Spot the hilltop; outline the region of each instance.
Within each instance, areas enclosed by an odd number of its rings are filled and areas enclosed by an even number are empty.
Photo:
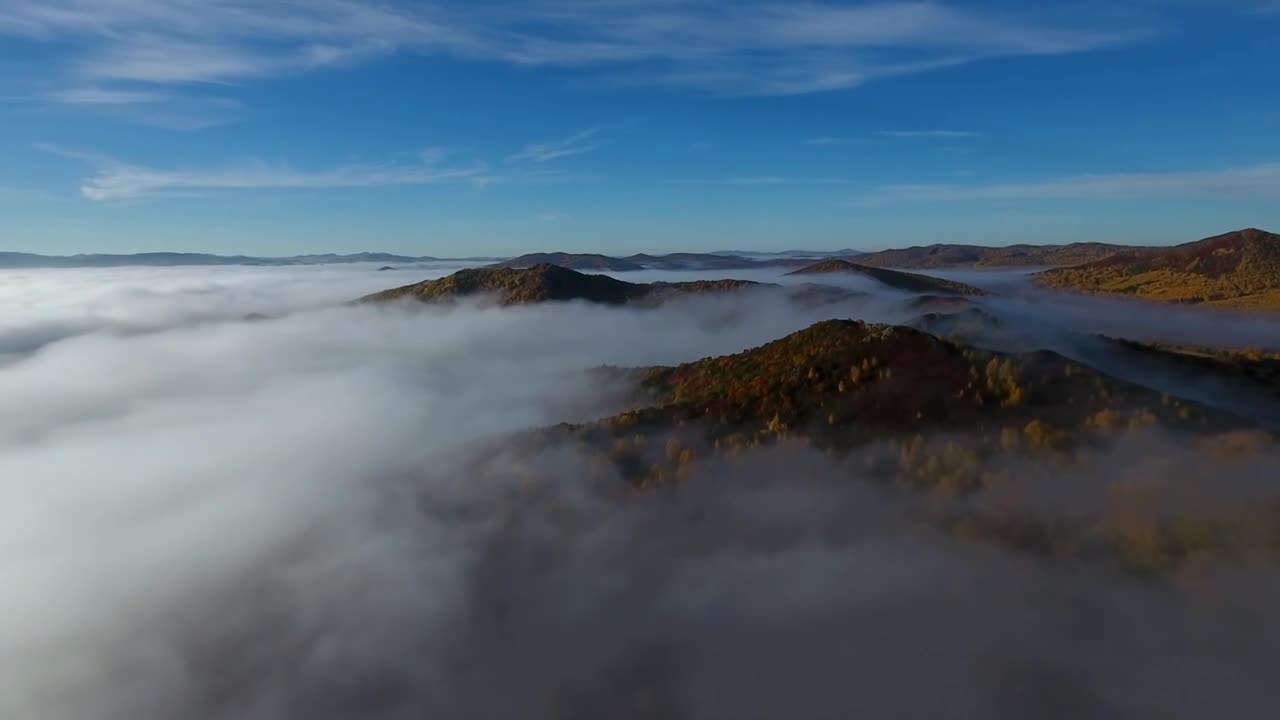
[[[500,305],[515,305],[545,302],[578,300],[609,305],[619,305],[633,302],[655,304],[686,295],[739,290],[765,286],[754,282],[738,280],[711,280],[674,283],[630,283],[603,275],[586,274],[551,264],[541,264],[526,268],[489,267],[464,269],[446,277],[391,289],[360,298],[360,302],[381,303],[406,300],[425,302],[449,302],[471,297],[494,296]]]
[[[1022,425],[1035,420],[1065,428],[1083,425],[1093,414],[1114,406],[1151,406],[1174,425],[1179,420],[1158,394],[1141,387],[1116,381],[1048,351],[1007,355],[964,346],[909,327],[867,323],[850,320],[830,320],[743,353],[646,371],[641,384],[656,405],[748,424],[775,422],[793,428],[806,428],[817,437],[834,433],[847,438],[852,429],[874,434],[896,431],[918,432],[928,428],[977,430]]]
[[[612,372],[614,381],[629,378],[636,388],[632,410],[591,423],[562,425],[522,435],[514,445],[518,452],[543,452],[550,444],[567,444],[588,457],[602,479],[621,478],[637,489],[654,490],[700,480],[762,448],[812,449],[845,464],[847,476],[930,500],[920,518],[952,536],[1067,563],[1100,562],[1145,576],[1174,573],[1208,559],[1263,557],[1278,550],[1272,535],[1235,532],[1242,526],[1272,529],[1280,524],[1280,507],[1192,505],[1161,519],[1133,513],[1135,499],[1150,500],[1169,490],[1169,468],[1154,462],[1114,468],[1116,446],[1141,447],[1153,437],[1170,438],[1188,453],[1177,469],[1188,478],[1212,477],[1235,462],[1257,462],[1276,437],[1237,417],[1117,379],[1051,352],[1001,353],[976,349],[906,327],[833,319],[739,354],[709,358],[677,366]],[[1035,502],[1055,484],[1063,492],[1081,491],[1058,484],[1065,477],[1117,474],[1106,512],[1080,515]],[[805,482],[803,467],[787,481]]]
[[[1100,243],[1073,243],[1064,245],[1037,245],[1023,244],[1001,247],[947,244],[938,244],[872,252],[857,256],[857,263],[874,267],[919,269],[938,268],[984,268],[1070,266],[1100,260],[1120,254],[1144,253],[1148,248]]]
[[[492,267],[501,267],[521,269],[542,265],[551,265],[576,270],[587,270],[617,272],[623,272],[643,270],[644,266],[619,258],[599,254],[552,252],[550,253],[534,253],[522,255],[496,264]]]
[[[1155,301],[1194,303],[1242,309],[1280,309],[1280,235],[1256,229],[1245,229],[1173,247],[1118,255],[1076,267],[1055,269],[1036,274],[1036,282],[1045,287],[1092,293],[1120,295]]]
[[[645,269],[658,270],[734,270],[773,267],[787,267],[800,265],[806,262],[791,257],[783,256],[764,258],[755,258],[718,253],[673,253],[661,255],[653,255],[641,253],[623,258],[629,262],[636,263]]]
[[[931,293],[941,293],[953,295],[979,296],[988,295],[988,291],[963,283],[917,274],[881,268],[871,267],[841,259],[829,259],[805,267],[790,274],[795,275],[802,275],[836,273],[857,274],[869,277],[889,287],[912,292]]]
[[[745,352],[678,365],[629,371],[636,388],[632,410],[594,423],[559,428],[592,447],[631,450],[623,455],[662,456],[660,444],[674,432],[699,446],[725,451],[756,447],[786,440],[840,452],[886,443],[897,450],[920,435],[964,434],[974,474],[984,465],[978,460],[1012,450],[1066,450],[1100,441],[1113,431],[1157,426],[1176,431],[1224,430],[1250,426],[1240,418],[1114,378],[1052,352],[999,353],[953,342],[910,327],[831,319]],[[623,474],[641,485],[669,476],[674,467],[661,464],[623,467]]]

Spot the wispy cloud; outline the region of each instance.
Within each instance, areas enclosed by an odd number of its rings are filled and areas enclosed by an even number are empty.
[[[1037,21],[1031,12],[1012,14],[955,7],[933,2],[825,3],[789,3],[776,0],[746,0],[736,3],[716,3],[693,0],[645,0],[633,3],[601,2],[535,2],[525,5],[526,20],[553,17],[561,33],[518,49],[516,57],[527,63],[623,66],[622,79],[688,87],[723,94],[754,95],[790,95],[850,88],[872,80],[946,68],[994,57],[1062,54],[1090,50],[1134,39],[1143,32],[1110,29],[1087,21],[1081,13],[1073,24],[1065,25],[1058,20]],[[657,66],[646,68],[624,66],[638,61]]]
[[[525,162],[544,163],[555,159],[587,153],[598,149],[602,143],[599,138],[599,128],[590,128],[578,132],[566,138],[554,141],[536,143],[527,145],[519,152],[505,158],[510,163]]]
[[[172,98],[171,93],[148,90],[135,90],[109,89],[97,87],[80,87],[57,90],[46,93],[44,97],[54,102],[79,105],[130,105],[162,102]]]
[[[734,176],[718,178],[673,178],[662,181],[666,184],[679,185],[716,185],[749,186],[808,185],[836,185],[850,183],[850,179],[834,177],[785,175],[751,175],[749,176]]]
[[[0,14],[0,33],[48,41],[63,60],[53,77],[70,73],[90,82],[159,84],[232,83],[359,62],[404,51],[531,66],[588,68],[608,82],[673,85],[726,94],[799,94],[852,87],[870,80],[945,68],[989,58],[1077,53],[1129,41],[1144,34],[1076,14],[1070,22],[1024,10],[1014,13],[908,0],[857,4],[764,0],[718,3],[701,0],[550,0],[480,5],[462,0],[427,4],[402,0],[368,3],[345,0],[7,0]]]
[[[169,169],[126,163],[113,158],[54,145],[41,144],[38,148],[95,166],[96,174],[84,181],[80,189],[85,198],[101,202],[198,193],[213,191],[283,189],[329,189],[386,186],[406,186],[466,182],[485,184],[494,180],[484,163],[461,166],[442,166],[429,162],[404,163],[350,164],[322,170],[304,170],[252,160],[229,166],[211,169]]]
[[[981,137],[983,133],[965,130],[931,129],[933,130],[904,130],[878,131],[877,136],[906,139],[918,138],[947,139],[957,139]]]
[[[39,40],[68,41],[74,66],[85,76],[157,83],[223,82],[330,66],[413,45],[432,45],[461,52],[466,42],[454,28],[433,23],[425,11],[414,11],[413,6],[330,0],[8,0],[0,16],[0,32]]]
[[[149,89],[127,89],[86,86],[49,91],[41,97],[45,100],[64,105],[92,107],[107,115],[150,126],[181,130],[192,130],[226,124],[238,118],[242,107],[240,102],[232,98],[185,94]]]
[[[1280,199],[1280,162],[1220,169],[1156,173],[1121,173],[1077,175],[1031,181],[973,185],[963,184],[915,184],[883,186],[855,201],[859,204],[891,202],[943,201],[1103,200],[1153,198],[1221,198]]]
[[[432,146],[420,150],[415,153],[418,160],[427,165],[437,165],[450,157],[454,156],[460,152],[460,149],[452,146]]]
[[[875,141],[864,137],[846,137],[819,137],[807,139],[804,144],[815,146],[833,146],[856,145],[865,145]]]

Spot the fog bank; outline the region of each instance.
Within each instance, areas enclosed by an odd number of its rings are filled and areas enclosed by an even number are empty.
[[[448,310],[340,306],[365,292],[423,278],[363,268],[27,273],[25,284],[2,295],[7,364],[0,368],[0,559],[6,579],[0,610],[0,717],[60,720],[360,718],[818,718],[896,714],[938,717],[1265,717],[1280,702],[1265,675],[1279,646],[1277,577],[1270,567],[1225,569],[1205,607],[1161,585],[1120,578],[1102,567],[1050,568],[1032,558],[943,537],[916,518],[920,508],[861,482],[857,464],[781,449],[705,466],[683,490],[640,496],[566,447],[532,457],[475,455],[505,433],[614,412],[612,392],[582,371],[598,366],[670,364],[742,350],[831,317],[907,318],[902,294],[886,293],[829,306],[802,309],[770,293],[701,298],[646,311],[571,304],[487,310],[468,303]],[[1123,446],[1098,462],[1119,465],[1176,447],[1158,437],[1152,446]]]

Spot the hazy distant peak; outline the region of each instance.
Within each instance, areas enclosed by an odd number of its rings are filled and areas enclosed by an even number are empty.
[[[866,276],[892,288],[914,292],[937,293],[978,296],[989,295],[988,291],[964,283],[923,275],[881,268],[870,267],[842,259],[830,259],[813,264],[790,274],[795,275],[842,273]]]

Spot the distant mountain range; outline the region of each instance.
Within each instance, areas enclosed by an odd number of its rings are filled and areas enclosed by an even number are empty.
[[[846,248],[838,250],[799,250],[765,251],[732,250],[724,251],[715,251],[709,254],[756,259],[816,259],[832,257],[850,257],[862,255],[865,251]]]
[[[496,263],[493,267],[520,269],[544,265],[551,265],[581,271],[585,270],[611,272],[622,272],[644,270],[643,266],[619,257],[614,257],[598,254],[552,252],[548,253],[530,253]]]
[[[862,254],[857,257],[857,263],[878,267],[916,269],[965,268],[1057,267],[1083,264],[1122,254],[1141,254],[1158,250],[1158,248],[1097,243],[1074,243],[1065,245],[1015,245],[1004,247],[992,247],[969,245],[941,244],[886,250]]]
[[[544,264],[552,264],[571,269],[610,272],[649,270],[727,270],[782,266],[798,267],[816,258],[852,253],[844,250],[833,253],[813,253],[802,251],[763,253],[750,257],[726,253],[674,253],[661,255],[635,254],[624,258],[591,253],[533,253],[511,258],[488,256],[449,258],[430,256],[409,256],[376,252],[345,254],[316,254],[280,257],[269,257],[238,255],[227,256],[203,253],[158,252],[130,254],[84,254],[57,256],[18,252],[0,252],[0,268],[53,268],[217,266],[284,266],[375,263],[385,266],[433,262],[496,262],[498,266],[521,268]]]
[[[864,267],[920,269],[967,268],[1021,268],[1058,267],[1083,264],[1119,255],[1138,255],[1163,250],[1159,248],[1095,243],[1077,243],[1066,245],[1018,245],[1003,247],[941,244],[863,253],[855,250],[817,251],[676,253],[662,255],[638,254],[627,256],[557,252],[528,254],[502,261],[498,265],[505,267],[528,267],[545,263],[583,271],[624,272],[643,270],[687,270],[710,271],[778,267],[801,268],[818,261],[851,260]]]
[[[1113,255],[1107,258],[1072,267],[1054,269],[1037,274],[1036,279],[1042,286],[1073,291],[1126,296],[1149,300],[1200,304],[1241,309],[1280,309],[1280,235],[1250,228],[1172,247],[1143,249]]]
[[[483,261],[497,259],[492,257],[458,258],[417,257],[373,252],[349,254],[317,254],[283,257],[227,256],[199,253],[183,253],[161,252],[130,254],[80,254],[68,256],[53,256],[16,252],[0,252],[0,268],[80,268],[146,266],[166,267],[177,266],[217,266],[238,265],[261,266],[284,266],[371,263],[417,263],[447,260],[466,261]]]
[[[594,254],[554,252],[526,254],[497,263],[497,267],[524,268],[544,264],[550,264],[581,271],[614,272],[625,272],[645,270],[706,271],[749,269],[771,267],[797,267],[811,262],[813,258],[803,259],[781,254],[767,258],[757,259],[721,253],[677,253],[654,255],[641,253],[623,257],[618,257]]]
[[[1181,246],[1159,247],[1090,243],[993,247],[971,245],[939,244],[861,253],[851,249],[828,251],[721,251],[705,253],[634,254],[625,256],[563,252],[531,253],[512,258],[486,257],[447,258],[371,252],[348,254],[315,254],[284,257],[228,256],[200,253],[83,254],[60,256],[0,251],[0,268],[73,268],[147,266],[284,266],[375,263],[391,270],[400,265],[447,261],[495,263],[494,267],[521,268],[549,265],[590,272],[681,271],[726,271],[774,268],[801,269],[817,261],[851,261],[861,268],[914,269],[973,268],[1060,268],[1065,270],[1042,274],[1039,281],[1046,286],[1193,302],[1236,303],[1236,298],[1262,294],[1256,301],[1280,306],[1280,273],[1276,272],[1278,236],[1252,228]],[[1081,272],[1066,272],[1065,268],[1078,268]],[[1160,278],[1144,274],[1159,271]]]

